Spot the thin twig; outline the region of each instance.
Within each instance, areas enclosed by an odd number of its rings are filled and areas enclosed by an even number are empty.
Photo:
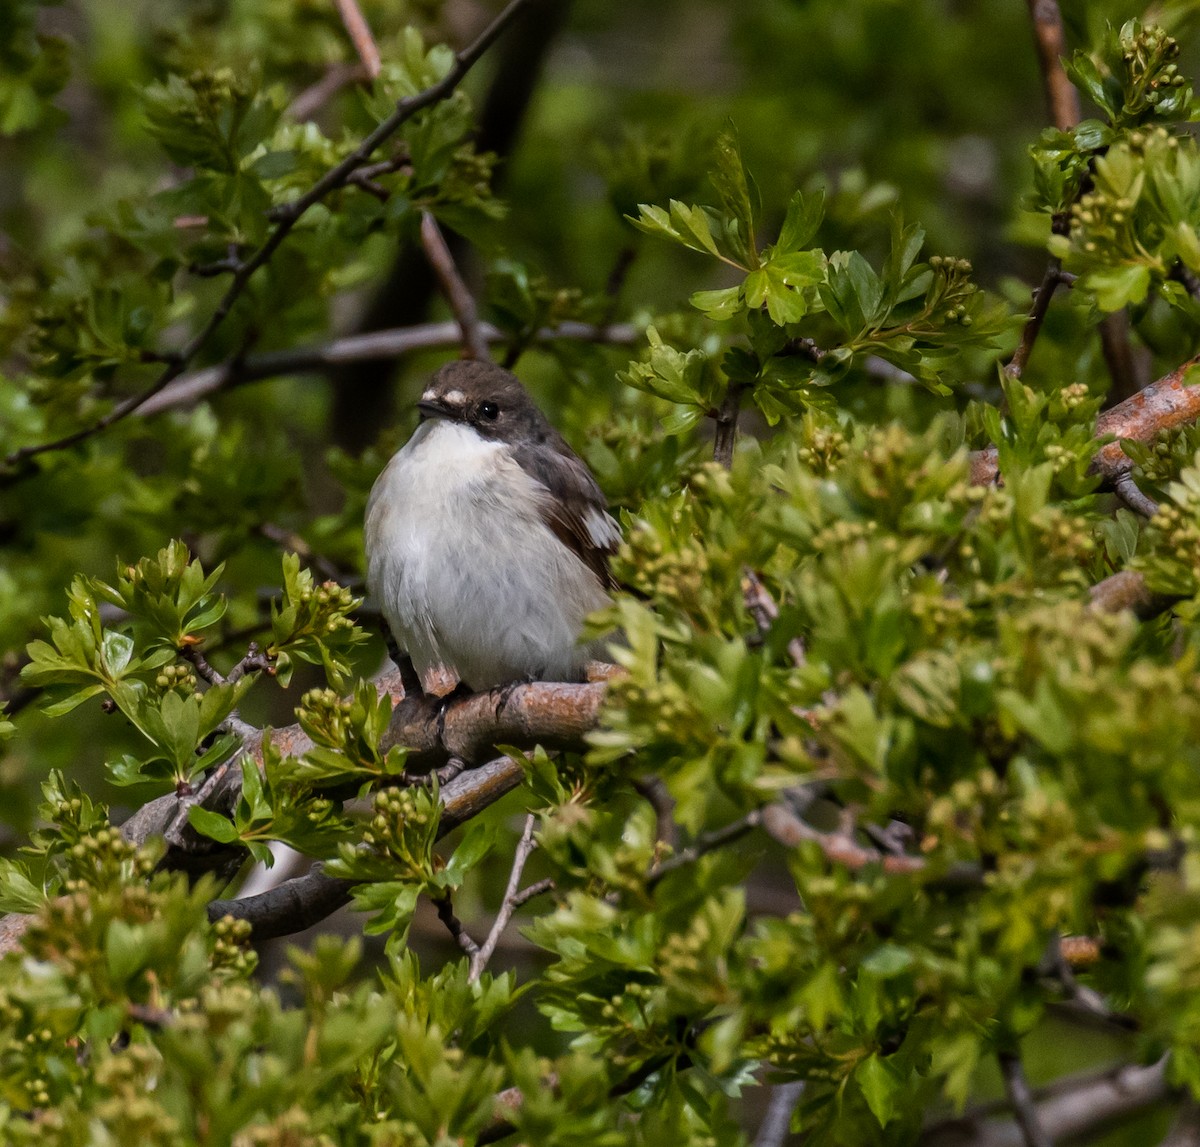
[[[1034,291],[1030,310],[1023,328],[1021,338],[1012,358],[1004,368],[1008,378],[1019,379],[1022,375],[1042,326],[1055,290],[1065,279],[1060,259],[1052,259],[1048,265],[1041,283]]]
[[[1052,1141],[1042,1127],[1032,1093],[1027,1080],[1019,1054],[1014,1051],[1002,1051],[997,1055],[1010,1105],[1027,1147],[1053,1147]]]
[[[429,323],[350,336],[317,345],[247,357],[239,363],[225,363],[183,375],[140,408],[143,417],[192,405],[216,393],[281,375],[331,370],[349,363],[390,360],[415,351],[460,345],[462,336],[458,322]],[[570,321],[538,330],[531,341],[542,343],[563,340],[630,345],[643,337],[640,329],[629,323],[608,326]],[[503,343],[509,336],[494,325],[483,323],[479,326],[480,335],[489,343]]]
[[[381,70],[380,54],[369,26],[355,0],[333,0],[368,78],[372,81],[377,78]]]
[[[747,568],[743,573],[742,589],[746,606],[761,633],[767,634],[779,617],[779,609],[770,593],[756,572]],[[801,668],[806,662],[806,653],[803,641],[800,637],[794,637],[788,641],[787,650],[794,664]]]
[[[346,575],[331,561],[315,551],[299,534],[271,522],[261,522],[257,528],[258,534],[283,549],[296,554],[304,564],[313,568],[326,580],[343,581]]]
[[[37,456],[70,448],[129,416],[181,375],[225,321],[257,271],[267,263],[302,218],[312,207],[346,184],[352,173],[366,164],[376,150],[418,112],[449,97],[474,65],[530,0],[512,0],[474,42],[456,56],[454,64],[439,81],[414,96],[399,99],[392,114],[380,123],[353,151],[316,181],[305,193],[269,213],[275,225],[268,237],[240,266],[213,313],[178,353],[173,356],[151,385],[117,403],[108,413],[91,423],[55,440],[16,448],[1,460],[6,472],[0,475],[0,485],[10,484],[25,475],[27,464]]]
[[[693,844],[681,850],[672,856],[654,865],[646,875],[646,885],[648,889],[654,888],[664,877],[680,868],[693,864],[704,855],[739,839],[763,823],[763,809],[754,809],[740,818],[720,828],[699,836]]]
[[[304,122],[314,118],[336,94],[351,85],[368,79],[366,71],[360,63],[338,63],[329,68],[321,78],[297,94],[286,109],[286,114],[297,122]]]
[[[458,945],[471,959],[471,965],[473,969],[479,952],[479,947],[454,912],[451,895],[447,890],[443,895],[432,900],[437,910],[438,915]]]
[[[491,929],[483,944],[472,955],[468,982],[475,982],[485,969],[515,909],[521,877],[528,858],[537,846],[533,838],[536,816],[531,813],[527,815],[522,835],[515,850],[512,868],[503,899]]]
[[[461,331],[464,350],[468,357],[481,361],[489,361],[488,342],[481,332],[475,300],[463,281],[435,218],[430,212],[424,211],[421,218],[420,231],[423,248]]]
[[[556,886],[555,881],[551,878],[543,878],[518,893],[512,900],[513,909],[517,909],[539,896],[554,890]]]

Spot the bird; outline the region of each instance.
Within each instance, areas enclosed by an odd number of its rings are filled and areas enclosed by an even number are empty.
[[[585,616],[611,602],[609,560],[623,537],[592,472],[545,417],[516,375],[491,362],[460,359],[437,370],[416,404],[422,420],[406,443],[393,455],[371,489],[365,519],[367,583],[397,644],[409,655],[423,683],[446,671],[474,693],[528,681],[583,681],[588,660],[602,655],[599,645],[579,642]]]

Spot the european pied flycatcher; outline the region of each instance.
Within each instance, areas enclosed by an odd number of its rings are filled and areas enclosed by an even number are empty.
[[[423,421],[376,480],[368,503],[365,532],[369,585],[398,644],[409,654],[424,683],[439,666],[476,691],[525,680],[576,681],[593,653],[578,640],[584,616],[608,602],[608,558],[620,541],[621,533],[590,470],[551,425],[513,374],[489,362],[457,361],[439,369],[417,403]]]

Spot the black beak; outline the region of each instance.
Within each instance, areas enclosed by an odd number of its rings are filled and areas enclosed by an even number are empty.
[[[423,401],[416,403],[422,421],[428,418],[440,418],[444,419],[452,416],[450,409],[445,404],[435,401]]]

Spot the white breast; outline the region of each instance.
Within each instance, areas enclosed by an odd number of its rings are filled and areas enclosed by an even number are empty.
[[[595,575],[543,524],[537,507],[545,491],[512,460],[503,444],[482,438],[471,427],[440,420],[424,422],[383,471],[371,492],[366,519],[367,580],[398,643],[410,654],[419,673],[442,664],[475,690],[526,679],[577,680],[589,654],[576,641],[585,615],[608,601]]]

